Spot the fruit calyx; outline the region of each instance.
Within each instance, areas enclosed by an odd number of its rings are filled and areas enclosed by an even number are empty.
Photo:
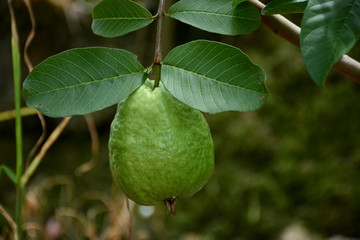
[[[168,215],[172,214],[175,215],[176,211],[175,213],[176,209],[176,205],[177,199],[176,201],[176,196],[173,197],[169,199],[164,200],[164,203],[168,210]]]

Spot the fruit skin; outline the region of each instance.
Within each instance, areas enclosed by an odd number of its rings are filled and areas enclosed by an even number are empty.
[[[111,126],[109,143],[110,167],[114,178],[124,193],[132,200],[143,205],[152,205],[176,197],[188,197],[199,191],[208,181],[211,176],[214,165],[214,148],[208,124],[202,114],[197,110],[191,108],[174,98],[161,84],[153,90],[153,83],[149,79],[126,99],[118,104],[118,109]]]

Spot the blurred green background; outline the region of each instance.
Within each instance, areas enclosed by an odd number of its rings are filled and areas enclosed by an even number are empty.
[[[303,240],[312,239],[360,239],[360,85],[332,71],[324,88],[317,87],[306,72],[298,49],[276,36],[263,27],[250,34],[231,37],[204,32],[166,17],[164,24],[163,41],[163,55],[177,45],[197,39],[217,40],[239,47],[257,64],[265,70],[270,95],[263,108],[255,112],[229,112],[213,115],[205,114],[211,129],[215,146],[216,161],[214,174],[207,186],[192,198],[178,200],[176,216],[168,216],[164,206],[142,207],[130,202],[132,230],[133,239],[180,239],[184,240],[221,239],[253,240],[262,239]],[[125,198],[113,183],[108,165],[107,144],[110,124],[116,110],[114,106],[92,114],[99,134],[99,154],[94,168],[79,175],[78,167],[91,159],[91,138],[83,116],[75,116],[59,139],[46,155],[40,167],[27,187],[25,211],[27,239],[129,239],[129,216]],[[91,9],[99,1],[65,0],[32,0],[37,23],[36,36],[28,52],[34,65],[54,54],[74,47],[101,46],[123,48],[136,54],[144,67],[150,66],[153,58],[156,24],[117,39],[105,39],[94,35],[91,31]],[[10,20],[7,1],[0,1],[0,111],[14,109],[10,41]],[[0,126],[0,163],[15,168],[15,154],[14,121],[1,121]],[[23,117],[24,153],[26,157],[42,132],[37,116]],[[22,49],[31,27],[29,16],[22,0],[14,0]],[[15,188],[4,174],[0,179],[0,202],[13,215],[15,207]],[[0,239],[9,239],[10,227],[0,215]],[[157,7],[157,0],[138,1],[155,15]],[[46,118],[48,135],[61,120]],[[349,55],[356,59],[360,59],[360,47],[356,46]],[[301,24],[301,15],[286,16],[297,24]],[[23,79],[29,74],[23,65]],[[175,1],[167,0],[168,5]]]

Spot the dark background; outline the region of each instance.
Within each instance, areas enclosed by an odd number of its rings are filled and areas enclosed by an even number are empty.
[[[360,122],[359,85],[335,72],[331,72],[324,88],[317,87],[306,72],[299,50],[263,27],[249,34],[232,37],[208,33],[167,18],[164,22],[163,43],[163,55],[177,45],[198,39],[205,39],[221,41],[238,47],[266,71],[270,95],[263,108],[255,112],[229,112],[213,115],[206,114],[214,140],[216,161],[214,173],[209,183],[197,194],[190,198],[178,200],[176,216],[167,216],[165,207],[160,204],[154,208],[129,204],[132,211],[132,239],[181,239],[186,240],[211,239],[282,239],[286,240],[307,239],[328,239],[335,236],[344,236],[360,239]],[[49,151],[27,187],[25,208],[27,239],[97,239],[128,239],[128,229],[129,217],[124,197],[112,181],[108,163],[107,144],[110,124],[116,110],[114,106],[92,114],[99,134],[100,146],[96,167],[81,175],[75,174],[77,168],[91,158],[91,138],[83,116],[75,116],[59,139]],[[96,36],[91,32],[91,9],[97,1],[45,0],[32,0],[37,24],[36,36],[28,52],[34,65],[52,55],[71,48],[93,46],[101,46],[122,48],[135,53],[144,67],[150,66],[153,58],[156,24],[115,39],[107,39]],[[0,1],[0,111],[14,109],[10,36],[10,19],[7,1]],[[14,121],[1,121],[0,126],[0,164],[6,164],[15,170],[15,152]],[[23,117],[24,153],[25,159],[41,133],[41,126],[37,116]],[[22,1],[16,0],[14,4],[22,49],[31,27],[28,13]],[[4,174],[0,179],[0,202],[13,215],[15,207],[15,188]],[[0,216],[0,239],[7,239],[10,229],[5,220]],[[144,0],[139,2],[155,15],[158,1]],[[48,135],[61,120],[46,118]],[[349,55],[356,59],[360,58],[360,49],[357,45]],[[302,19],[300,14],[287,17],[299,25]],[[24,63],[22,80],[29,74]]]

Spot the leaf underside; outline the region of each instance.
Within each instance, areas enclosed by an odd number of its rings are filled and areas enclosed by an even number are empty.
[[[181,0],[170,7],[168,13],[170,17],[195,27],[210,32],[227,35],[235,35],[247,33],[255,30],[260,27],[261,21],[261,17],[259,11],[251,4],[247,2],[244,2],[233,7],[231,0]]]
[[[194,108],[204,112],[215,113],[232,110],[241,111],[248,111],[255,110],[262,106],[268,94],[265,84],[265,73],[260,67],[252,63],[248,57],[240,49],[221,43],[202,40],[198,40],[177,47],[172,50],[164,60],[161,73],[162,81],[171,94],[184,103]]]
[[[307,5],[308,1],[309,0],[272,0],[272,1],[268,3],[262,11],[262,15],[280,14],[302,13],[303,13]]]
[[[26,79],[23,85],[23,94],[28,106],[36,108],[45,115],[53,117],[60,117],[90,113],[107,107],[117,103],[129,95],[144,82],[146,75],[143,68],[137,60],[135,55],[124,50],[107,48],[82,48],[80,49],[72,49],[51,57],[36,66]]]
[[[346,53],[353,47],[360,37],[360,2],[357,0],[310,0],[304,14],[300,39],[301,51],[305,65],[310,75],[317,85],[322,86],[328,73],[334,64]]]
[[[109,38],[121,36],[144,27],[150,24],[153,20],[151,13],[146,9],[138,4],[132,1],[128,0],[103,0],[93,8],[93,16],[92,29],[95,34],[105,37],[109,37]]]

